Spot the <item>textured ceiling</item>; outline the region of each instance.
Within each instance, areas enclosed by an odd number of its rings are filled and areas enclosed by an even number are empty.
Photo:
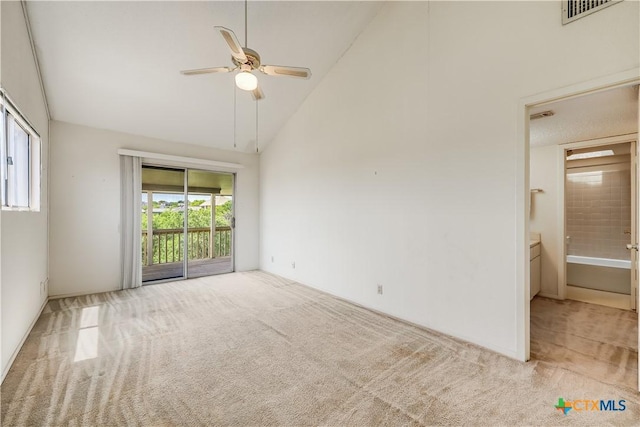
[[[530,121],[530,143],[532,147],[537,146],[554,145],[638,132],[638,85],[614,89],[560,101],[533,108],[529,113],[534,114],[551,109],[556,115]]]
[[[185,77],[178,70],[231,65],[230,55],[222,38],[213,28],[218,24],[233,30],[244,44],[244,2],[30,2],[28,8],[34,38],[53,119],[140,135],[227,149],[234,149],[234,83],[232,74],[215,74]],[[258,143],[261,149],[278,131],[379,10],[381,3],[367,2],[283,2],[261,1],[248,4],[248,47],[257,50],[265,64],[310,67],[313,74],[310,80],[268,76],[258,73],[258,79],[266,97],[259,105],[259,122]],[[239,151],[255,151],[256,105],[249,93],[238,90],[235,137]]]

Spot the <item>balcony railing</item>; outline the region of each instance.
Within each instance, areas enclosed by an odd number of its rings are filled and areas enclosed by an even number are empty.
[[[147,230],[142,231],[142,261],[144,267],[154,264],[161,264],[184,261],[184,229],[164,229],[162,230],[153,230],[152,239],[152,251],[149,244]],[[211,228],[188,228],[186,243],[188,252],[188,260],[196,260],[230,256],[232,240],[231,226],[221,226],[215,228],[215,239],[211,242]]]

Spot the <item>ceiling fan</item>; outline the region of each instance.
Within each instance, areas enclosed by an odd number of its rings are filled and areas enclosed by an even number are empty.
[[[213,73],[225,73],[239,70],[235,77],[236,86],[241,89],[246,91],[250,91],[254,99],[257,101],[264,98],[264,94],[258,84],[257,77],[251,72],[257,70],[267,75],[276,76],[284,76],[309,79],[311,75],[310,68],[270,65],[263,65],[259,54],[255,51],[247,47],[247,1],[245,0],[245,46],[242,47],[233,31],[221,26],[214,27],[220,34],[230,49],[231,57],[234,67],[215,67],[180,71],[184,75],[195,75]]]

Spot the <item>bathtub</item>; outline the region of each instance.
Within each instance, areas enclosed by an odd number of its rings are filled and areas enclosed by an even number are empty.
[[[623,260],[567,255],[566,259],[567,263],[567,284],[573,286],[597,290],[630,295],[631,267],[631,261]]]

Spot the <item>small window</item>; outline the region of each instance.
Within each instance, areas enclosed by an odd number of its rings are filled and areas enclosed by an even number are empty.
[[[38,135],[8,99],[4,97],[0,105],[1,126],[0,133],[1,137],[0,144],[1,183],[0,190],[2,209],[25,210],[38,211],[40,202],[40,139]]]

